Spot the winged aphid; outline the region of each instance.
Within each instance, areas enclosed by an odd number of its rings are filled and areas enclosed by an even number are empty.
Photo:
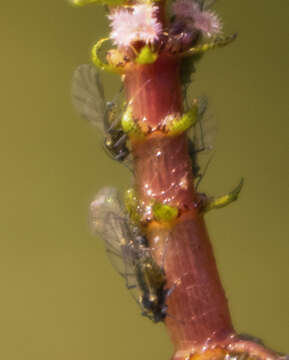
[[[88,64],[82,64],[74,72],[72,82],[72,100],[75,107],[82,117],[88,120],[91,124],[95,126],[103,138],[103,145],[108,154],[115,160],[122,162],[128,159],[130,153],[127,144],[127,136],[122,129],[120,124],[121,118],[121,107],[113,102],[106,102],[104,94],[104,90],[100,78],[99,72],[92,66]]]
[[[138,226],[131,222],[120,201],[116,189],[109,187],[105,187],[97,193],[90,207],[90,213],[92,229],[105,243],[106,249],[109,257],[112,263],[121,276],[125,278],[127,289],[136,289],[138,293],[137,301],[141,307],[143,315],[149,318],[155,322],[163,321],[167,314],[166,299],[171,290],[166,288],[166,279],[164,269],[156,263],[152,256],[151,250],[148,246],[147,239]]]
[[[188,149],[191,160],[192,170],[193,175],[196,180],[198,185],[204,175],[207,169],[210,159],[206,161],[204,166],[200,166],[198,154],[203,153],[207,155],[212,151],[213,147],[214,138],[215,132],[215,126],[212,120],[212,117],[207,114],[208,104],[208,99],[204,96],[197,99],[198,103],[198,111],[197,120],[195,124],[188,133]]]

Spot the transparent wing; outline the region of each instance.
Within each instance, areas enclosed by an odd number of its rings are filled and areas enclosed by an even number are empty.
[[[111,187],[105,187],[98,192],[95,197],[90,206],[90,222],[93,232],[97,234],[107,242],[111,242],[111,244],[119,250],[121,245],[121,239],[120,234],[122,234],[122,221],[119,220],[124,217],[124,213],[120,201],[118,197],[118,193],[116,189]]]
[[[199,108],[198,111],[198,118],[196,123],[194,127],[190,131],[188,135],[191,141],[193,142],[196,152],[201,153],[208,154],[214,148],[217,130],[216,122],[214,116],[208,113],[208,101],[207,97],[203,96],[198,99]]]
[[[83,64],[78,67],[74,72],[72,80],[72,101],[76,109],[80,114],[83,117],[93,124],[95,126],[104,134],[104,124],[106,109],[103,86],[100,80],[99,73],[94,67],[88,64]]]
[[[107,187],[102,189],[98,192],[90,206],[90,221],[93,230],[105,243],[107,253],[112,264],[118,273],[125,278],[127,287],[132,288],[136,286],[135,269],[135,258],[136,260],[135,250],[133,244],[133,236],[127,219],[121,205],[116,188]]]
[[[206,97],[200,97],[198,100],[199,109],[198,107],[198,116],[196,124],[193,127],[188,133],[189,143],[188,143],[192,166],[192,172],[196,180],[196,189],[206,173],[213,156],[212,151],[214,148],[214,144],[216,132],[216,123],[213,116],[209,115],[207,111],[208,105],[208,101]]]
[[[73,74],[72,85],[72,101],[77,111],[86,119],[98,129],[101,142],[108,155],[113,159],[122,162],[130,169],[132,168],[132,157],[127,147],[125,135],[123,133],[120,125],[123,108],[122,88],[111,102],[105,102],[104,91],[100,78],[99,73],[92,65],[84,64],[78,67]]]

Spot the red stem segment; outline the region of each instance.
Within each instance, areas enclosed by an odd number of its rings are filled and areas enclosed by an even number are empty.
[[[143,141],[139,142],[133,142],[133,152],[135,163],[136,188],[139,199],[145,204],[150,203],[152,199],[178,207],[182,214],[172,228],[166,231],[160,226],[153,224],[147,226],[151,245],[153,249],[160,243],[167,248],[160,250],[159,254],[165,253],[165,259],[164,264],[168,287],[173,289],[167,300],[168,308],[168,314],[166,324],[177,351],[195,352],[207,345],[215,345],[233,333],[231,321],[226,298],[219,278],[213,253],[202,216],[198,212],[197,202],[193,184],[190,158],[188,154],[186,133],[172,138],[157,130],[163,127],[162,122],[167,115],[177,113],[182,113],[181,89],[179,77],[179,63],[174,59],[165,56],[152,65],[140,66],[130,70],[126,75],[125,81],[128,98],[132,102],[134,118],[141,124],[152,129],[152,134]],[[162,256],[158,256],[158,261],[162,262]],[[165,237],[170,241],[159,240]]]
[[[179,64],[175,58],[171,56],[161,56],[154,64],[138,66],[133,64],[127,69],[125,77],[125,82],[128,100],[132,101],[133,105],[134,115],[139,122],[143,122],[143,124],[149,126],[153,129],[160,125],[165,116],[172,113],[180,112],[182,109],[182,104],[181,89],[179,75]]]
[[[199,351],[206,347],[214,346],[232,334],[233,330],[226,298],[219,277],[211,245],[208,237],[203,219],[199,216],[193,217],[192,214],[187,214],[172,230],[166,257],[166,274],[168,281],[168,285],[172,286],[179,278],[180,282],[176,287],[172,294],[168,299],[168,314],[172,313],[173,318],[168,316],[166,323],[171,334],[172,339],[178,350],[191,350],[191,352]]]

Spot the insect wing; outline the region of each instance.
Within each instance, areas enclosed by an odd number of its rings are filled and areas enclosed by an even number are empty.
[[[217,128],[216,127],[216,123],[214,117],[208,114],[207,110],[208,106],[208,101],[206,97],[201,97],[197,99],[198,101],[198,109],[197,120],[194,126],[189,130],[188,135],[188,143],[189,153],[191,158],[192,168],[192,172],[195,179],[198,179],[196,183],[196,189],[205,175],[207,171],[209,165],[212,159],[213,154],[211,152],[214,148],[214,142]]]
[[[99,72],[92,66],[88,64],[83,64],[78,67],[74,72],[72,82],[72,101],[76,109],[80,114],[80,115],[86,119],[95,126],[104,134],[104,119],[106,111],[104,92],[102,84],[100,80]]]
[[[198,118],[196,123],[194,127],[190,131],[188,135],[191,141],[193,142],[195,150],[199,153],[208,154],[214,148],[214,144],[216,136],[217,129],[215,120],[214,116],[208,113],[208,99],[204,96],[199,98],[198,99]]]
[[[90,217],[92,229],[105,243],[107,253],[112,264],[118,273],[126,279],[126,284],[128,288],[134,288],[136,283],[135,276],[135,253],[134,251],[132,234],[127,219],[120,203],[116,189],[107,187],[98,192],[98,193],[90,206]]]

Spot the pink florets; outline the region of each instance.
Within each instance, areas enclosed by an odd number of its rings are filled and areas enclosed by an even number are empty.
[[[188,26],[189,25],[196,29],[200,31],[205,35],[209,37],[218,34],[222,31],[222,25],[220,19],[213,11],[205,10],[203,12],[198,3],[193,0],[176,0],[173,6],[173,11],[176,16],[182,18],[186,19],[186,22],[189,22]]]
[[[140,4],[128,9],[121,8],[114,11],[109,17],[112,30],[110,36],[116,45],[123,47],[129,46],[132,42],[139,41],[144,41],[147,45],[157,40],[162,32],[162,25],[157,21],[156,15],[157,7],[149,4]]]
[[[113,39],[116,44],[122,46],[128,46],[133,39],[134,33],[133,35],[132,28],[132,20],[133,20],[131,11],[127,9],[122,9],[115,11],[110,15],[109,14],[109,18],[111,21],[111,25],[112,31],[110,35],[111,39]]]
[[[209,37],[218,34],[222,31],[222,26],[221,22],[219,18],[214,12],[210,11],[202,11],[195,15],[194,20],[194,27]]]

